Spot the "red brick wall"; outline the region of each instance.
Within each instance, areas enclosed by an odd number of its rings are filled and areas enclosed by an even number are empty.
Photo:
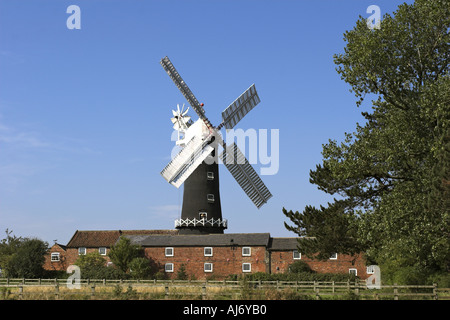
[[[213,247],[213,256],[204,256],[204,247],[173,247],[174,255],[171,257],[165,257],[165,247],[151,247],[145,249],[146,256],[153,259],[157,263],[161,264],[161,271],[164,272],[164,265],[167,263],[173,263],[174,267],[173,272],[166,273],[169,278],[176,278],[181,265],[184,264],[186,273],[189,278],[200,279],[212,278],[221,279],[233,274],[243,274],[242,267],[242,263],[251,263],[251,273],[260,272],[268,272],[267,256],[265,247],[251,247],[251,256],[242,256],[242,247]],[[204,272],[204,262],[213,263],[213,272]]]
[[[78,248],[67,248],[64,251],[59,245],[55,245],[50,248],[49,252],[45,256],[44,270],[67,270],[68,266],[75,264],[79,256],[78,252]],[[60,262],[51,261],[51,252],[60,252]],[[86,254],[93,252],[99,252],[99,248],[86,248]],[[105,255],[106,256],[101,256],[106,259],[107,262],[110,262],[109,256]],[[106,251],[107,255],[109,252],[109,248],[107,248]]]
[[[167,263],[174,263],[174,271],[166,274],[170,278],[176,278],[181,264],[184,264],[186,272],[189,278],[202,279],[208,278],[223,279],[233,274],[242,275],[242,263],[251,263],[251,273],[259,272],[276,273],[283,273],[287,271],[290,264],[294,263],[293,254],[293,250],[283,251],[267,251],[265,247],[251,247],[251,256],[242,256],[242,247],[213,247],[213,256],[204,256],[204,247],[174,247],[174,257],[165,257],[165,247],[147,247],[144,254],[162,266],[160,271],[164,272],[164,265]],[[366,267],[362,257],[358,256],[355,260],[352,256],[338,254],[337,259],[333,260],[320,261],[312,260],[302,255],[300,261],[304,261],[315,271],[319,273],[348,273],[351,268],[357,269],[357,274],[361,279],[365,279],[369,276],[366,272]],[[74,264],[78,258],[78,248],[68,248],[64,251],[59,245],[54,245],[49,251],[45,258],[44,268],[47,270],[66,270],[69,265]],[[54,262],[51,261],[51,252],[60,252],[60,262]],[[204,272],[204,262],[208,262],[213,264],[213,272]],[[86,248],[86,253],[94,252],[98,252],[98,248]],[[108,263],[110,260],[108,256],[103,256]]]
[[[357,258],[348,255],[338,254],[336,260],[329,259],[324,261],[310,259],[303,255],[302,255],[300,260],[293,260],[293,250],[288,251],[270,251],[270,263],[271,273],[283,273],[287,271],[290,264],[294,263],[296,261],[303,261],[307,263],[313,271],[320,273],[349,273],[349,269],[356,269],[358,278],[365,279],[369,276],[366,272],[366,266],[361,256],[355,257]]]
[[[53,245],[45,256],[45,261],[43,267],[46,270],[66,270],[68,265],[67,266],[66,259],[66,251],[59,246],[60,245],[54,244],[56,245]],[[56,252],[60,254],[60,261],[51,261],[51,253],[55,253]]]

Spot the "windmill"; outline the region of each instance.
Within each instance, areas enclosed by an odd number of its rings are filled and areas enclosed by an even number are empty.
[[[223,233],[223,230],[227,228],[227,220],[222,218],[219,190],[219,180],[218,159],[220,159],[253,203],[258,209],[273,196],[235,143],[227,147],[220,132],[221,128],[231,129],[250,111],[260,102],[254,83],[222,112],[222,123],[215,127],[205,115],[204,104],[199,102],[177,71],[167,56],[159,62],[186,99],[199,118],[195,123],[187,115],[187,111],[177,105],[177,111],[172,111],[174,116],[171,120],[179,134],[177,145],[184,147],[161,172],[162,176],[171,184],[178,188],[184,183],[183,203],[181,215],[181,219],[175,220],[175,226],[181,234]],[[222,153],[217,156],[216,151],[218,146],[224,147]]]

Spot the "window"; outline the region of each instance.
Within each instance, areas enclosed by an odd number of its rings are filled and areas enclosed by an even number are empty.
[[[296,260],[300,260],[301,258],[301,254],[298,250],[294,250],[293,253],[293,259]]]
[[[107,251],[106,247],[100,247],[99,250],[99,254],[102,255],[106,255]]]
[[[245,272],[251,272],[251,263],[243,263],[242,266],[242,271]]]
[[[207,194],[207,198],[208,202],[214,202],[214,194]]]
[[[199,213],[199,219],[207,219],[207,212],[202,212],[204,211],[200,212]]]
[[[204,256],[213,256],[213,251],[212,247],[205,247],[204,250]]]
[[[165,272],[173,272],[173,263],[166,263],[165,266]]]
[[[332,260],[336,260],[337,258],[337,253],[333,253],[330,257],[329,259]]]
[[[357,276],[357,269],[353,268],[350,268],[349,270],[349,274],[354,274],[352,275]]]
[[[168,247],[166,248],[165,249],[165,256],[172,257],[174,255],[174,251],[172,247]]]
[[[207,172],[207,180],[214,180],[214,172]]]
[[[60,261],[60,253],[51,253],[51,261]]]
[[[86,248],[84,247],[79,247],[78,250],[78,254],[81,255],[85,255],[86,253]]]
[[[251,248],[249,247],[243,247],[242,250],[242,256],[251,256]]]
[[[211,263],[204,263],[204,272],[212,272],[213,270],[213,264]]]

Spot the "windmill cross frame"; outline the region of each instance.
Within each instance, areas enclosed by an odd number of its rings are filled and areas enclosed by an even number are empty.
[[[210,145],[213,141],[224,148],[220,158],[224,159],[223,163],[253,203],[259,208],[270,199],[272,195],[235,143],[228,147],[222,137],[220,130],[224,126],[227,130],[231,129],[260,102],[254,83],[222,112],[222,122],[215,128],[206,116],[203,103],[199,102],[173,65],[167,56],[160,60],[161,65],[194,110],[209,131],[209,133],[201,142],[198,136],[194,136],[186,145],[161,172],[161,175],[170,183],[178,188],[192,173],[211,153],[213,148]],[[242,161],[235,163],[229,163],[229,159],[236,159],[238,158]]]

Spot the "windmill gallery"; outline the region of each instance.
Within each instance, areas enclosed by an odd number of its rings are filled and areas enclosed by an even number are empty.
[[[77,230],[68,243],[64,245],[55,243],[49,251],[44,267],[48,270],[66,270],[68,266],[74,264],[78,256],[93,252],[99,252],[109,263],[108,250],[123,236],[144,248],[145,255],[158,263],[169,278],[174,278],[182,266],[186,272],[198,279],[213,276],[218,279],[234,274],[241,274],[258,272],[279,273],[287,271],[289,265],[298,260],[303,260],[316,272],[329,272],[354,273],[363,279],[369,276],[362,257],[336,254],[326,261],[315,261],[302,256],[297,247],[297,238],[281,238],[271,237],[269,233],[223,233],[228,226],[228,221],[222,217],[219,184],[219,164],[223,164],[247,196],[259,210],[273,196],[236,143],[227,144],[220,131],[224,127],[228,132],[260,102],[254,83],[222,112],[222,122],[215,127],[206,116],[204,104],[199,102],[173,65],[167,56],[159,62],[197,115],[199,120],[193,121],[188,114],[189,108],[177,106],[177,110],[173,110],[171,121],[177,133],[176,145],[180,150],[160,173],[168,183],[178,188],[184,184],[181,217],[175,220],[175,230],[115,230],[89,231]],[[278,170],[278,163],[272,159],[271,168],[266,168],[266,175]],[[278,133],[270,139],[278,141]]]

